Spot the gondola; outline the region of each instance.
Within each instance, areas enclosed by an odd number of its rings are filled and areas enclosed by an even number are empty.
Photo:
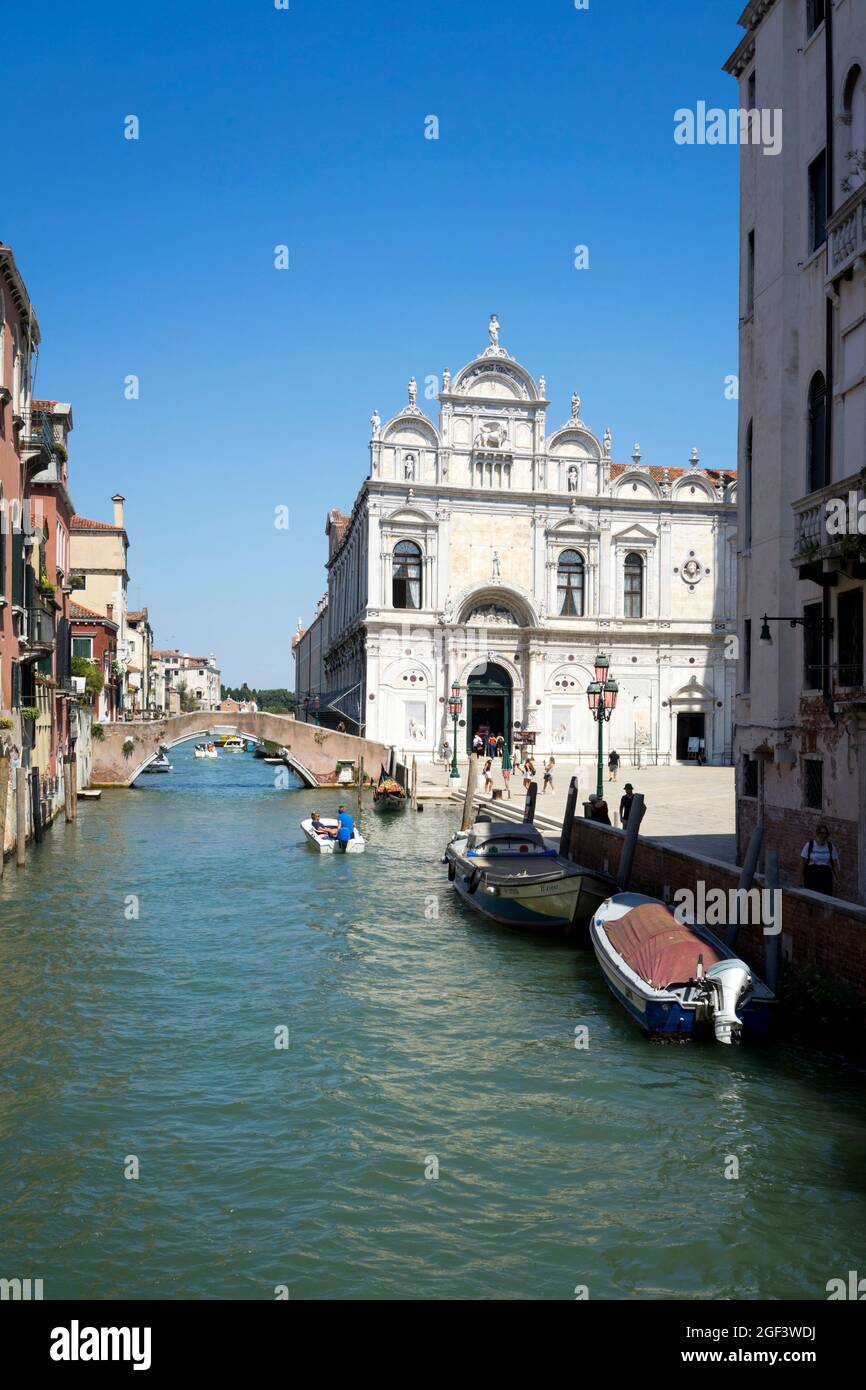
[[[380,778],[373,791],[373,803],[375,808],[382,811],[393,811],[405,809],[408,799],[405,788],[388,775],[383,765],[380,771]]]

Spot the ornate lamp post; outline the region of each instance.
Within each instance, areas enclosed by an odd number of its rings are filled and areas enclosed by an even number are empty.
[[[450,779],[459,779],[457,756],[458,719],[462,711],[463,703],[459,683],[453,682],[450,697],[448,701],[448,709],[453,721],[452,765],[450,775]]]
[[[597,795],[601,798],[603,794],[603,732],[604,724],[609,721],[616,706],[619,687],[616,681],[608,677],[610,659],[599,652],[595,660],[595,680],[588,685],[586,693],[591,714],[598,725]]]

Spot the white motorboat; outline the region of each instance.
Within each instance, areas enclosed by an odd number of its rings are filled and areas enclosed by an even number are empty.
[[[158,753],[142,770],[143,773],[148,774],[168,773],[172,771],[172,766],[168,759],[167,754],[165,749],[161,747]]]
[[[243,738],[236,736],[230,736],[222,741],[221,745],[224,751],[229,752],[244,752],[246,748],[246,742]]]
[[[326,833],[320,833],[314,828],[312,819],[306,819],[301,822],[301,827],[308,842],[320,853],[344,852],[337,849],[337,840]],[[366,847],[365,841],[355,826],[353,837],[346,845],[345,853],[363,853]],[[336,831],[339,823],[336,818],[320,818],[317,824],[323,832]]]
[[[196,744],[194,750],[194,757],[197,759],[215,759],[219,756],[216,747],[212,744]]]

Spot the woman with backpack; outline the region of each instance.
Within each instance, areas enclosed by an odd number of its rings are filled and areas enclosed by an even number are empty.
[[[816,827],[815,838],[804,845],[801,856],[802,883],[805,888],[829,896],[834,896],[834,874],[838,870],[839,860],[838,852],[830,841],[828,827],[823,822]]]

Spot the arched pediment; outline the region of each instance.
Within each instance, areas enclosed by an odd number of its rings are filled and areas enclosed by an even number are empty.
[[[672,499],[698,502],[718,500],[712,480],[703,472],[691,471],[680,478],[676,480],[672,487],[671,493]]]
[[[451,385],[452,394],[489,401],[537,401],[541,399],[536,383],[528,371],[515,361],[504,355],[485,355],[468,364],[458,372]]]
[[[463,591],[455,605],[457,625],[532,627],[538,626],[538,616],[531,596],[527,593],[509,585],[495,584]]]
[[[683,686],[670,697],[670,704],[689,702],[712,702],[716,699],[714,693],[698,680],[694,675],[688,683]]]
[[[630,469],[616,478],[612,488],[612,496],[638,497],[646,497],[656,499],[661,497],[661,490],[651,474],[638,469]]]
[[[439,434],[433,423],[416,408],[414,412],[404,411],[387,422],[382,431],[382,441],[392,444],[399,444],[437,447],[439,443]]]
[[[382,521],[385,526],[395,523],[403,525],[414,525],[429,526],[437,524],[435,516],[431,513],[419,507],[410,507],[402,505],[382,517]]]
[[[582,425],[567,425],[550,436],[547,442],[547,452],[551,457],[600,461],[604,455],[601,443],[588,428]]]

